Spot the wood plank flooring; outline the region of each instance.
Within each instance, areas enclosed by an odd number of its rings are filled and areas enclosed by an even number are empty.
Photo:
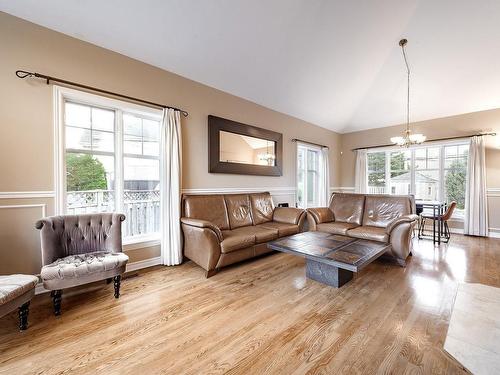
[[[443,351],[443,347],[458,282],[475,282],[500,287],[500,240],[472,238],[454,235],[450,244],[434,248],[430,241],[415,240],[414,255],[405,269],[383,261],[375,261],[343,287],[337,289],[306,279],[303,259],[287,254],[277,253],[227,268],[212,278],[205,280],[203,270],[191,262],[175,267],[155,267],[123,280],[121,299],[113,299],[113,284],[97,283],[89,290],[63,294],[63,315],[53,317],[48,293],[35,297],[30,310],[30,328],[24,332],[17,331],[17,313],[0,319],[0,374],[7,374],[335,374],[378,373],[453,374],[466,372],[461,365]]]

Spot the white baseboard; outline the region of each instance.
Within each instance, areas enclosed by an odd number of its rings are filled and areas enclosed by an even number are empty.
[[[490,226],[489,231],[489,237],[492,238],[500,238],[500,228],[491,228]]]
[[[126,272],[132,272],[137,270],[146,268],[151,267],[162,264],[161,257],[154,257],[156,258],[152,258],[127,264],[126,268]],[[35,288],[35,295],[46,293],[51,291],[44,288],[42,283],[38,283]]]
[[[137,270],[146,268],[151,267],[162,264],[161,257],[155,257],[153,258],[152,258],[127,264],[126,268],[126,272],[136,271]]]

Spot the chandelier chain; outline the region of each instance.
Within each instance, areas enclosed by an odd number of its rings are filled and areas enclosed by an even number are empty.
[[[407,71],[407,111],[406,115],[407,131],[409,131],[410,107],[410,70],[405,49],[405,44],[404,44],[400,47],[402,47],[402,52],[406,67]]]

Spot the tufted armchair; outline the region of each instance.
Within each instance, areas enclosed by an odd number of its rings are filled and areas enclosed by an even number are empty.
[[[73,215],[52,216],[37,221],[36,228],[40,230],[42,259],[41,279],[45,288],[52,291],[51,295],[53,299],[55,315],[60,315],[61,309],[62,289],[72,287],[106,279],[109,283],[114,278],[114,298],[119,298],[121,275],[124,271],[129,257],[122,252],[121,222],[125,220],[125,215],[116,213],[99,213],[97,214]]]

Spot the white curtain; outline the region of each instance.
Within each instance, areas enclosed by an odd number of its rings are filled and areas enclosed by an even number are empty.
[[[357,150],[356,153],[355,176],[355,192],[358,193],[362,193],[362,194],[366,193],[367,181],[367,154],[366,150]]]
[[[479,236],[488,236],[488,220],[486,186],[485,146],[484,136],[473,136],[470,141],[467,171],[467,178],[465,204],[464,234]]]
[[[161,237],[162,259],[164,265],[176,265],[182,263],[182,246],[180,222],[181,194],[182,148],[180,112],[169,108],[164,110],[161,131],[161,140],[163,156],[160,167],[161,191]]]
[[[328,206],[330,196],[330,192],[329,163],[329,149],[326,147],[322,147],[321,152],[321,158],[320,173],[321,177],[319,195],[320,195],[319,204],[321,207]]]

